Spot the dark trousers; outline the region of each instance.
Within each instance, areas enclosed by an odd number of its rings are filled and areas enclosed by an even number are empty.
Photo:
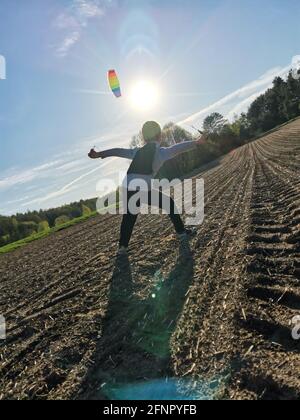
[[[135,224],[137,220],[138,214],[133,214],[129,212],[128,205],[129,200],[137,193],[134,191],[127,191],[127,208],[123,217],[121,228],[120,242],[120,246],[128,247],[132,234]],[[174,200],[170,197],[165,195],[161,192],[159,192],[159,208],[163,210],[167,211],[177,233],[178,234],[182,234],[186,231],[182,220],[178,212]],[[149,206],[153,205],[152,200],[151,190],[148,194],[146,193],[145,201],[143,204],[149,205]],[[170,209],[165,207],[165,202],[168,202]],[[140,201],[137,202],[137,207],[140,207],[141,205]]]

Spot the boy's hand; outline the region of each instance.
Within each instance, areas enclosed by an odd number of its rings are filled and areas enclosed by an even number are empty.
[[[202,145],[206,144],[206,142],[208,138],[208,136],[204,134],[196,140],[196,142],[198,145]]]
[[[97,152],[93,149],[92,148],[88,155],[89,157],[89,158],[93,159],[97,159],[99,158],[104,159],[104,157],[102,153],[101,152]]]

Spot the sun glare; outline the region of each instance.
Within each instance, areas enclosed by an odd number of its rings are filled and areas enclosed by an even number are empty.
[[[143,112],[153,109],[158,103],[159,99],[159,90],[157,86],[153,83],[149,81],[140,81],[134,85],[133,85],[129,93],[129,100],[130,104],[135,110]]]

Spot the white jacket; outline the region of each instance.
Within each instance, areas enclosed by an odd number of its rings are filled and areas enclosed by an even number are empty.
[[[147,184],[149,189],[151,188],[152,182],[155,178],[157,174],[165,162],[172,159],[180,154],[187,152],[196,148],[197,144],[193,141],[189,141],[187,142],[183,142],[170,147],[164,148],[157,144],[156,152],[154,157],[153,164],[153,171],[152,175],[147,175],[131,174],[127,175],[127,185],[129,185],[131,181],[138,179],[144,180]],[[140,148],[128,149],[120,148],[116,148],[103,152],[104,158],[111,157],[118,157],[133,160],[137,153]]]

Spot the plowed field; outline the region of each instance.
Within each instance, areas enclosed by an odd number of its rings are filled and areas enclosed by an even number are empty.
[[[141,216],[136,227],[128,260],[115,258],[121,216],[100,216],[0,257],[0,313],[7,319],[7,341],[0,341],[0,399],[164,399],[212,398],[227,399],[300,399],[300,341],[292,339],[292,318],[300,313],[300,119],[248,145],[244,146],[199,172],[197,176],[205,178],[206,192],[205,220],[192,243],[193,258],[187,261],[179,257],[178,245],[168,218],[164,216]]]

